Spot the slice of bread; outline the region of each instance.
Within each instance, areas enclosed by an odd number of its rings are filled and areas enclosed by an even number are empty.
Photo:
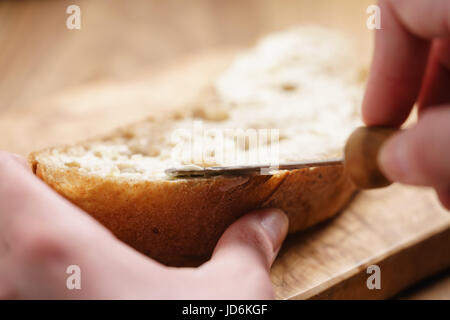
[[[228,177],[172,179],[163,172],[167,168],[193,164],[199,166],[248,164],[248,161],[267,163],[268,158],[249,156],[255,147],[246,136],[242,141],[232,135],[220,134],[230,129],[247,132],[275,130],[279,140],[268,141],[258,136],[257,140],[268,148],[276,145],[277,159],[281,162],[340,157],[347,136],[360,122],[359,108],[363,87],[362,70],[351,53],[351,44],[344,36],[331,30],[309,27],[301,27],[271,35],[261,40],[256,47],[238,57],[213,85],[211,92],[196,105],[172,114],[155,115],[143,121],[120,129],[108,136],[87,141],[71,146],[64,146],[31,153],[29,159],[35,174],[59,193],[89,213],[113,232],[117,237],[138,250],[168,265],[183,266],[196,265],[208,259],[219,237],[228,226],[242,215],[255,208],[274,207],[284,210],[289,216],[291,233],[304,229],[333,216],[347,203],[356,189],[344,173],[342,165],[291,171],[275,171],[270,175],[246,177]],[[188,134],[191,143],[186,143],[181,133]],[[197,148],[193,142],[198,138],[203,148]]]

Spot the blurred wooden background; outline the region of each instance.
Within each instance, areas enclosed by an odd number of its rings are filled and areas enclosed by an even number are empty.
[[[295,1],[265,0],[188,0],[132,0],[37,0],[33,1],[3,0],[0,4],[0,112],[10,108],[26,105],[42,97],[72,86],[105,79],[116,80],[126,80],[144,72],[150,72],[152,68],[178,58],[214,47],[237,46],[247,46],[266,33],[298,24],[319,24],[343,29],[354,34],[360,39],[358,50],[369,52],[371,34],[366,28],[367,15],[365,11],[370,0],[299,0]],[[65,23],[68,16],[66,9],[69,4],[77,4],[81,7],[82,21],[82,30],[68,30]]]
[[[106,81],[122,83],[151,74],[165,65],[171,65],[174,61],[213,49],[247,47],[264,34],[299,24],[316,24],[341,29],[349,33],[356,39],[355,49],[365,59],[369,60],[372,47],[372,34],[366,27],[366,7],[376,1],[361,0],[214,0],[77,0],[1,0],[0,5],[0,116],[26,109],[38,102],[70,89]],[[448,273],[403,294],[404,298],[450,298],[450,277]],[[82,21],[82,30],[67,30],[66,25],[66,8],[73,3],[81,7]]]

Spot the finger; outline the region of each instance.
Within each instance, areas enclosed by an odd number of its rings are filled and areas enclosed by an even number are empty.
[[[376,31],[375,38],[376,42],[373,63],[363,103],[363,118],[367,125],[384,125],[397,126],[404,122],[418,96],[426,65],[430,46],[430,38],[449,36],[449,5],[447,0],[424,1],[420,0],[381,0],[379,3],[381,11],[381,29]]]
[[[379,162],[381,168],[390,180],[411,184],[430,186],[444,190],[450,186],[450,150],[449,146],[450,128],[450,105],[446,105],[430,109],[424,112],[418,123],[412,128],[397,134],[387,141],[380,153]]]
[[[65,200],[17,162],[14,156],[5,152],[0,152],[0,246],[3,245],[5,255],[0,255],[0,274],[6,276],[6,280],[0,276],[0,296],[9,297],[17,295],[22,298],[65,297],[77,298],[95,293],[101,296],[110,296],[115,294],[108,277],[103,271],[114,266],[119,273],[128,268],[136,275],[154,272],[160,268],[157,262],[153,263],[113,237],[109,231],[88,215]],[[66,270],[70,264],[79,265],[88,274],[84,291],[67,291],[65,285],[67,277]],[[97,280],[106,285],[97,287],[90,285]],[[122,287],[127,290],[127,286]]]
[[[277,209],[266,209],[253,212],[241,218],[228,228],[220,239],[214,251],[212,259],[215,263],[227,263],[232,262],[236,264],[257,268],[259,267],[268,270],[273,262],[283,241],[286,236],[288,227],[288,220],[286,215],[281,211]]]
[[[8,271],[9,271],[9,267],[8,262],[0,257],[0,300],[5,300],[9,299],[9,300],[18,298],[17,295],[16,290],[14,290],[14,286],[11,282],[11,278]]]
[[[27,218],[37,217],[41,220],[44,216],[53,220],[58,220],[61,215],[61,210],[68,209],[67,215],[79,215],[81,211],[66,200],[60,196],[32,174],[23,158],[17,155],[0,151],[0,218],[7,215],[14,216],[23,219],[23,215],[31,215]],[[14,211],[14,214],[8,214]]]
[[[269,269],[275,258],[287,233],[288,227],[288,218],[282,211],[275,209],[265,209],[250,213],[241,218],[230,226],[221,237],[215,249],[211,260],[198,269],[208,276],[208,285],[216,288],[215,295],[211,298],[256,299],[273,299],[273,289],[269,274]]]
[[[70,233],[76,237],[99,232],[110,233],[91,217],[60,196],[49,187],[36,177],[17,160],[17,157],[9,153],[0,151],[0,234],[3,240],[9,243],[8,235],[12,235],[17,230],[25,230],[29,227],[37,225],[42,225],[47,232],[62,233],[67,237]]]
[[[443,205],[443,206],[449,210],[450,210],[450,186],[446,186],[448,187],[438,187],[436,191],[440,201]]]
[[[450,39],[438,39],[434,40],[427,68],[418,103],[420,113],[424,110],[431,106],[439,106],[450,102]]]

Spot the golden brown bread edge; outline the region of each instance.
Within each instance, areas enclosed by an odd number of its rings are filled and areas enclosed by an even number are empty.
[[[346,175],[342,165],[280,172],[272,176],[236,177],[218,177],[210,179],[199,178],[174,181],[135,181],[81,174],[76,169],[70,168],[63,170],[42,165],[38,161],[36,157],[39,153],[30,153],[29,160],[35,174],[60,194],[95,218],[113,232],[115,236],[137,250],[165,264],[173,266],[196,266],[207,260],[210,256],[219,238],[226,228],[244,214],[254,209],[272,207],[282,209],[289,217],[289,232],[294,233],[319,223],[337,214],[347,203],[357,189]]]

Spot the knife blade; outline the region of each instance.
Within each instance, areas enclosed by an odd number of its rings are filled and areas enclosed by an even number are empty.
[[[251,165],[229,166],[203,167],[192,166],[177,168],[170,168],[165,171],[166,175],[172,178],[197,178],[202,177],[206,178],[223,175],[251,175],[270,174],[271,171],[286,170],[292,170],[327,166],[344,165],[345,173],[359,189],[367,189],[387,186],[391,183],[384,175],[378,165],[377,159],[379,151],[386,140],[393,134],[399,130],[395,128],[379,127],[359,127],[349,136],[344,149],[344,158],[338,159],[316,160],[286,163],[276,166],[263,164],[261,165]]]
[[[270,174],[271,171],[286,170],[293,170],[314,167],[331,166],[343,164],[344,160],[340,157],[339,159],[321,160],[315,160],[296,162],[284,163],[276,165],[266,165],[268,164],[259,165],[223,166],[203,167],[198,167],[198,168],[190,166],[177,168],[170,168],[164,171],[170,177],[210,177],[222,175],[259,175]]]

